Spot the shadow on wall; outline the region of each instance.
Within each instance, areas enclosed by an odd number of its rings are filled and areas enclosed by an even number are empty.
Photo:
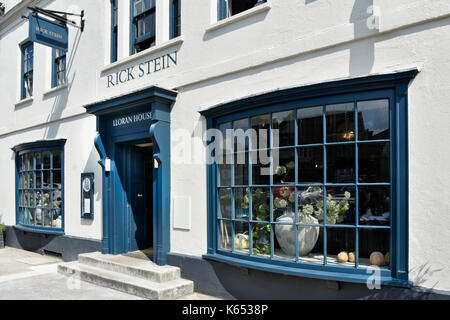
[[[72,73],[71,72],[73,64],[74,58],[78,49],[79,44],[81,36],[81,31],[77,30],[76,36],[74,41],[72,53],[68,58],[66,66],[67,90],[63,91],[58,91],[50,94],[43,99],[47,100],[53,98],[55,99],[50,113],[48,116],[46,121],[49,122],[55,121],[60,119],[64,109],[67,107],[68,96],[71,90],[72,85],[76,77],[76,72]],[[53,126],[47,126],[44,133],[44,139],[56,139],[60,124],[56,124]],[[71,75],[71,79],[69,79],[69,75]]]

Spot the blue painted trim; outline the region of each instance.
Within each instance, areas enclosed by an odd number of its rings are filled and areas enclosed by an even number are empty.
[[[347,80],[277,91],[232,102],[201,112],[207,118],[207,129],[216,128],[221,124],[255,115],[275,112],[291,109],[322,105],[325,112],[325,105],[330,103],[363,101],[382,98],[386,98],[390,100],[391,137],[387,140],[391,141],[391,182],[386,184],[392,186],[392,197],[391,212],[396,212],[391,227],[391,253],[392,259],[390,270],[383,270],[382,278],[385,283],[408,286],[408,140],[407,117],[407,95],[409,83],[419,71],[412,70],[406,72]],[[276,272],[283,270],[288,270],[289,274],[339,280],[343,281],[358,282],[366,281],[368,277],[365,273],[367,269],[363,268],[334,267],[304,263],[282,262],[272,256],[271,260],[217,249],[218,238],[217,199],[214,192],[217,187],[216,167],[212,163],[207,170],[208,182],[208,203],[208,253],[206,257],[219,261]],[[365,229],[356,222],[355,230]],[[352,186],[359,187],[357,176]],[[325,238],[328,225],[323,224]],[[326,244],[325,242],[324,255],[326,260]],[[324,124],[324,137],[326,137],[326,128]],[[323,186],[329,186],[325,180]],[[232,181],[231,187],[236,187]],[[335,273],[330,275],[330,270]],[[358,145],[358,141],[352,143]],[[359,235],[355,234],[356,240]]]
[[[218,0],[217,5],[217,20],[219,21],[224,19],[227,18],[227,5],[226,0]]]
[[[56,54],[56,49],[54,48],[52,48],[52,74],[51,87],[54,88],[58,86],[58,77],[57,79],[58,73],[58,68],[59,66],[56,59],[60,58],[59,57],[65,57],[66,53],[64,53],[64,55],[57,57]],[[64,58],[64,70],[66,73],[66,59]]]
[[[179,30],[178,30],[177,26],[179,23],[178,18],[179,14],[178,9],[179,11],[180,0],[169,0],[171,1],[170,6],[170,39],[176,38],[176,37],[180,36]]]
[[[52,229],[41,227],[30,227],[22,225],[16,225],[12,227],[14,228],[22,231],[29,232],[42,234],[55,235],[61,235],[59,236],[65,235],[65,233],[63,229]]]
[[[24,57],[25,59],[25,49],[26,51],[29,47],[33,47],[33,73],[34,71],[34,46],[33,42],[29,41],[21,45],[21,99],[25,99],[26,97],[25,76],[24,78],[25,64]]]

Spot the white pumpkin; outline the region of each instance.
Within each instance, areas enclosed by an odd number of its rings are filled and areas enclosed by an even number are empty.
[[[234,240],[234,245],[235,249],[243,250],[244,249],[248,249],[249,247],[249,239],[248,235],[240,233],[241,234],[236,234]]]

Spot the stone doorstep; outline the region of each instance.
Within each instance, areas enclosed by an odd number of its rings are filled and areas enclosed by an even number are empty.
[[[149,299],[156,300],[170,300],[185,296],[193,293],[194,286],[192,281],[179,278],[177,279],[161,283],[156,282],[139,278],[124,274],[87,265],[81,264],[76,261],[75,262],[63,263],[58,265],[58,272],[67,276],[72,277],[101,286],[113,289],[130,294]]]
[[[95,267],[136,277],[146,280],[162,283],[178,279],[181,275],[180,269],[178,267],[168,266],[159,266],[150,261],[145,261],[141,259],[131,257],[122,255],[104,255],[98,252],[94,252],[95,253],[80,254],[78,260],[80,264]]]

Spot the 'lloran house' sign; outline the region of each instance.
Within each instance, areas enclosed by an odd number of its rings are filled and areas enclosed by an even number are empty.
[[[67,26],[60,23],[54,22],[44,18],[38,16],[37,13],[31,12],[28,17],[29,21],[29,40],[35,42],[58,49],[64,51],[68,51],[68,30]]]
[[[177,65],[177,51],[162,55],[157,57],[126,68],[111,74],[107,75],[107,88],[113,87],[124,83],[150,75],[169,68],[172,66]]]

